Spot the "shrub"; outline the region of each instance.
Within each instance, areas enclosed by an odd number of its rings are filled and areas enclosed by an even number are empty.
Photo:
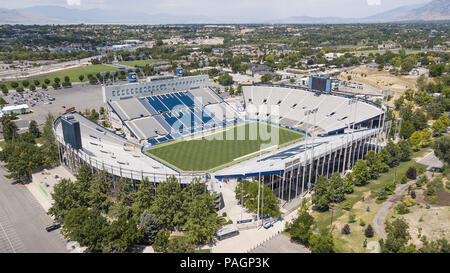
[[[349,223],[353,223],[356,222],[356,215],[354,213],[350,213],[349,216]]]
[[[349,200],[347,200],[343,202],[341,208],[344,210],[350,211],[352,209],[353,205],[351,201]]]
[[[11,85],[12,88],[16,89],[19,85],[17,82],[12,82]]]
[[[402,214],[400,215],[406,214],[410,212],[409,208],[403,203],[401,203],[395,207],[396,210],[398,214]]]
[[[428,183],[428,179],[426,175],[421,175],[417,181],[416,184],[417,187],[420,188],[424,185]]]
[[[18,87],[15,89],[17,90],[15,91],[20,93],[24,91],[24,88],[22,87]]]
[[[360,224],[359,222],[360,226],[365,226],[366,224],[364,220],[362,219],[360,219]]]
[[[35,85],[30,85],[29,91],[30,90],[31,91],[35,91],[36,89]]]
[[[411,194],[411,198],[415,199],[416,197],[416,195],[415,191],[411,191],[410,196]]]
[[[404,199],[403,202],[407,207],[409,207],[413,206],[416,202],[412,197],[408,197]]]
[[[342,232],[341,230],[342,234],[343,234],[347,235],[351,233],[350,228],[348,224],[347,224],[342,228]]]
[[[409,181],[407,177],[406,176],[402,176],[400,180],[401,185],[402,184],[405,184]]]
[[[374,236],[374,232],[372,226],[369,224],[365,230],[365,235],[366,237],[371,238]]]
[[[44,84],[40,87],[44,90],[48,90],[46,89],[48,88],[46,84]]]
[[[417,172],[416,168],[412,167],[411,167],[407,170],[406,175],[406,177],[412,180],[415,180],[417,176]]]

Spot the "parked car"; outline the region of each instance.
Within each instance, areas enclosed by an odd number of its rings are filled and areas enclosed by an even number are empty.
[[[54,230],[59,229],[61,226],[62,225],[58,223],[55,223],[51,224],[52,225],[46,227],[46,231],[49,232],[53,231]]]

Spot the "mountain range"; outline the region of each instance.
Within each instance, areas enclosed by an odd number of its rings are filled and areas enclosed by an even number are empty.
[[[408,22],[421,21],[450,20],[450,0],[433,0],[425,4],[404,6],[363,18],[321,17],[296,16],[271,20],[226,16],[219,17],[199,16],[178,16],[167,14],[148,14],[144,12],[133,12],[113,11],[98,9],[91,9],[85,10],[68,8],[60,6],[36,6],[20,9],[0,9],[0,24],[77,24],[81,23],[92,24],[231,24],[235,23],[250,24],[329,24],[358,23]]]

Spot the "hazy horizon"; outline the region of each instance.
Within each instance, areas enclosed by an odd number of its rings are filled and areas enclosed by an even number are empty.
[[[406,5],[423,4],[432,0],[324,0],[280,0],[276,1],[262,0],[231,0],[225,1],[209,0],[192,0],[188,1],[174,0],[134,0],[132,5],[119,0],[17,0],[13,2],[4,0],[0,0],[0,8],[18,9],[36,6],[49,5],[59,6],[78,9],[87,9],[98,8],[111,11],[142,12],[149,14],[168,14],[178,16],[196,16],[239,17],[272,19],[296,16],[327,17],[360,18],[369,16]]]

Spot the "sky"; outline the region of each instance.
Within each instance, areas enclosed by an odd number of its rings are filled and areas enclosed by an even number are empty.
[[[330,16],[350,18],[359,18],[368,16],[402,6],[406,5],[426,3],[432,0],[131,0],[21,0],[0,0],[0,8],[7,8],[12,9],[29,7],[39,5],[55,5],[81,9],[99,8],[107,10],[124,11],[135,11],[144,12],[150,14],[164,14],[190,16],[246,17],[251,18],[263,18],[270,19],[294,16],[328,17]]]

